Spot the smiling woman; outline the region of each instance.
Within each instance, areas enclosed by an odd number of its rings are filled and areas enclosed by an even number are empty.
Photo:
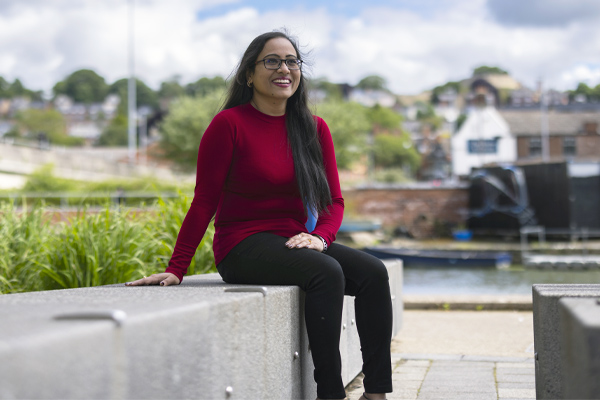
[[[126,285],[176,285],[180,283],[213,215],[215,219],[214,253],[218,272],[226,283],[272,285],[297,285],[306,292],[304,308],[307,332],[315,369],[314,376],[317,383],[317,395],[322,399],[341,399],[345,397],[339,348],[344,294],[355,296],[356,323],[362,349],[365,392],[363,399],[385,399],[385,393],[392,392],[390,347],[392,328],[392,307],[387,270],[380,260],[363,252],[334,243],[343,215],[344,203],[341,193],[332,139],[326,123],[320,118],[312,115],[307,105],[307,85],[302,70],[302,57],[294,40],[284,32],[269,32],[255,38],[245,52],[231,83],[224,109],[214,118],[202,137],[199,149],[194,199],[181,227],[169,265],[165,272],[132,282]],[[309,232],[306,226],[308,211],[318,215],[315,227]]]

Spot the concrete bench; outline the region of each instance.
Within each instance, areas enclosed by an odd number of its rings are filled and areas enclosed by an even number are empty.
[[[561,363],[564,373],[563,397],[567,399],[600,399],[600,298],[562,298],[559,302],[559,308],[561,323]]]
[[[314,399],[316,395],[311,357],[304,325],[303,308],[303,292],[296,286],[264,286],[226,285],[217,274],[187,276],[181,286],[173,287],[126,287],[119,285],[6,295],[0,297],[0,398],[5,399],[277,399]],[[343,327],[340,346],[343,362],[343,380],[346,385],[360,372],[362,363],[354,316],[353,298],[345,297]],[[394,336],[402,325],[402,263],[390,260],[387,264],[394,307]]]
[[[534,343],[536,357],[536,393],[537,399],[559,399],[564,398],[565,393],[564,389],[565,385],[564,378],[566,373],[564,364],[562,360],[562,348],[563,322],[559,309],[559,301],[564,298],[587,298],[600,297],[600,284],[538,284],[533,286]]]

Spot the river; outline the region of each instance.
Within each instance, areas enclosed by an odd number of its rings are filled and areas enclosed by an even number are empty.
[[[591,283],[600,284],[600,269],[575,271],[571,270],[547,270],[527,269],[516,266],[506,270],[491,268],[404,268],[404,294],[513,294],[528,295],[532,293],[532,284],[576,284]]]

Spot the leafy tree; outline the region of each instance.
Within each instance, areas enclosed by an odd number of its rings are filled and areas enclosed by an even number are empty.
[[[309,87],[312,89],[322,90],[325,94],[325,100],[332,101],[338,101],[342,100],[343,95],[342,90],[339,85],[328,81],[326,78],[319,78],[315,79],[311,79],[309,82]]]
[[[595,87],[590,87],[585,83],[581,82],[574,91],[568,91],[571,102],[577,95],[584,95],[588,101],[600,101],[600,83]]]
[[[157,93],[146,85],[143,81],[136,79],[136,103],[137,107],[144,106],[148,106],[154,109],[158,107],[158,97]],[[118,111],[119,114],[127,115],[128,105],[128,78],[123,78],[113,83],[109,88],[108,93],[119,95],[121,100],[119,104]]]
[[[0,75],[0,98],[12,98],[18,96],[24,96],[37,101],[42,100],[43,91],[35,91],[25,88],[19,79],[15,79],[15,80],[12,84],[7,81],[2,77]]]
[[[420,164],[420,156],[413,145],[411,140],[408,134],[404,133],[400,135],[381,134],[375,137],[373,149],[375,167],[391,168],[398,167],[409,168],[412,172],[416,171]]]
[[[369,89],[372,90],[387,90],[386,88],[387,84],[385,78],[377,75],[370,75],[360,80],[356,86],[357,88],[365,90]]]
[[[383,107],[378,104],[368,109],[366,113],[369,120],[375,132],[379,132],[383,131],[394,132],[400,130],[400,125],[402,121],[402,116],[391,109],[386,107]]]
[[[97,145],[102,146],[124,146],[128,145],[128,119],[125,115],[121,114],[117,114],[110,123],[104,130],[98,139]]]
[[[173,100],[174,99],[185,95],[185,89],[179,82],[180,78],[179,76],[175,76],[170,79],[161,83],[160,88],[158,92],[158,97],[161,99]]]
[[[212,78],[203,77],[195,82],[186,85],[185,90],[186,94],[190,96],[206,96],[216,91],[223,92],[226,88],[226,82],[221,76],[216,76]]]
[[[108,92],[108,86],[103,78],[95,72],[87,69],[82,69],[75,72],[65,78],[65,80],[58,82],[53,89],[54,95],[65,94],[77,102],[89,104],[92,103],[102,102],[105,98]]]
[[[331,132],[334,144],[338,168],[343,169],[348,169],[361,156],[365,153],[367,146],[367,134],[371,129],[371,125],[367,116],[366,107],[354,102],[327,101],[317,106],[318,115],[322,117],[328,125]]]
[[[159,129],[162,137],[161,146],[164,152],[164,157],[173,161],[185,170],[193,170],[197,162],[198,147],[202,136],[221,105],[222,91],[214,91],[206,96],[192,97],[182,97],[176,100],[171,104],[169,113],[165,118]]]
[[[17,124],[22,135],[36,139],[39,134],[44,134],[51,143],[70,146],[83,145],[83,139],[68,136],[66,132],[66,123],[61,113],[55,110],[49,110],[29,109],[19,112],[16,116]]]
[[[12,96],[10,92],[10,85],[1,75],[0,77],[0,98],[8,98],[12,97]]]
[[[458,81],[450,81],[442,85],[438,86],[437,86],[432,90],[431,99],[430,98],[431,103],[436,104],[440,103],[439,102],[439,95],[447,91],[448,90],[453,90],[457,93],[461,92],[460,91],[460,82]]]
[[[434,129],[438,129],[442,126],[443,118],[435,114],[435,112],[433,108],[430,104],[426,104],[426,105],[417,111],[416,119],[424,123],[431,125]]]
[[[508,71],[505,70],[498,67],[492,66],[487,66],[483,65],[483,66],[478,67],[473,70],[473,76],[480,75],[493,74],[497,74],[508,75]]]

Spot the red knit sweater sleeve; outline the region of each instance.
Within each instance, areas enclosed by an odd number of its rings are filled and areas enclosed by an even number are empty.
[[[335,239],[342,222],[344,209],[344,201],[341,191],[337,166],[332,138],[328,127],[323,119],[316,117],[318,130],[321,142],[325,170],[332,198],[332,203],[328,208],[329,213],[324,213],[318,216],[317,222],[315,228],[311,233],[320,236],[325,239],[328,244],[331,244]]]
[[[209,223],[216,211],[221,194],[231,163],[233,155],[235,131],[226,117],[221,113],[214,118],[202,137],[199,149],[197,167],[196,183],[193,201],[183,222],[177,238],[176,244],[166,272],[174,273],[181,281],[186,273],[190,263],[204,235]]]

